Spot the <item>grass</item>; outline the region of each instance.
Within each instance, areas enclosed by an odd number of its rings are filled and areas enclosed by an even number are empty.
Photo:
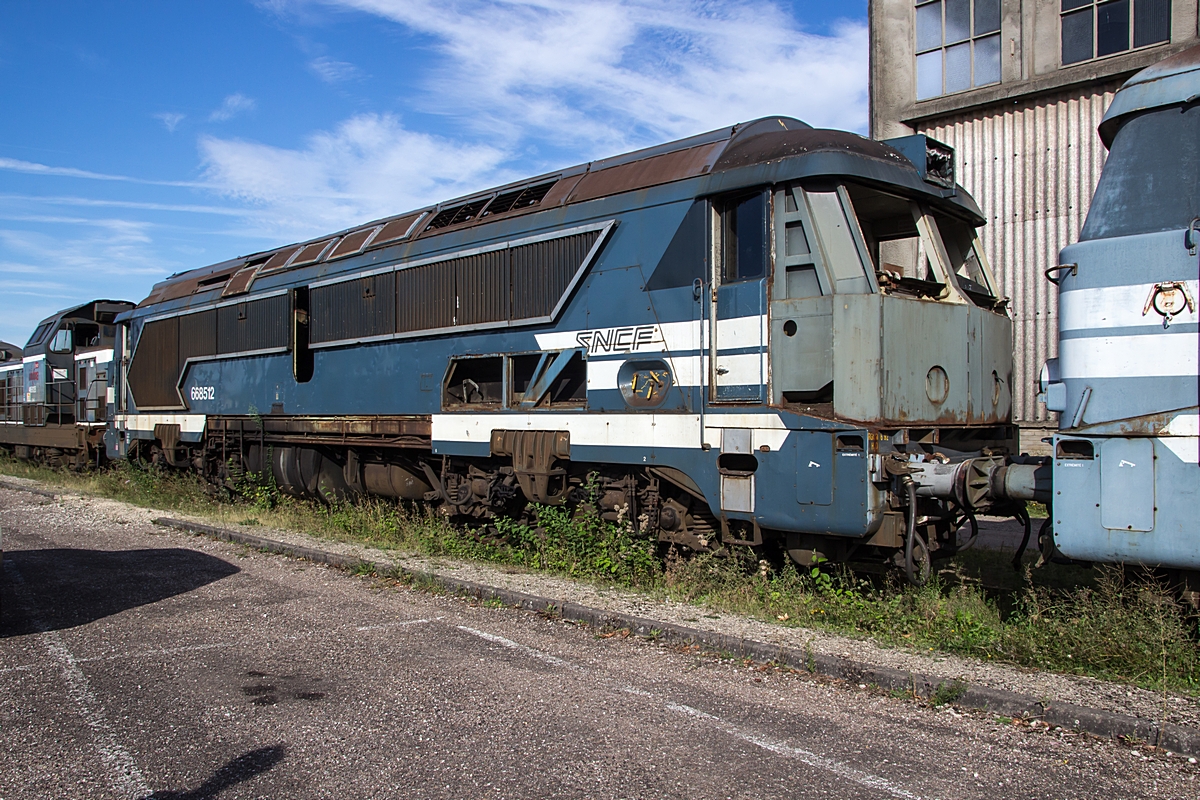
[[[595,513],[570,513],[562,507],[542,507],[528,524],[506,519],[474,530],[451,524],[438,515],[380,500],[325,505],[282,498],[271,484],[247,481],[236,496],[214,498],[196,477],[182,473],[162,473],[123,463],[103,471],[79,474],[0,458],[0,472],[148,507],[185,512],[217,521],[303,531],[323,538],[433,556],[473,560],[559,574],[695,604],[710,616],[734,612],[782,625],[822,629],[912,650],[941,652],[1135,684],[1150,689],[1200,695],[1200,651],[1196,616],[1153,577],[1132,575],[1116,567],[1045,567],[1034,572],[1028,567],[1016,573],[1003,555],[973,550],[962,553],[922,588],[906,586],[897,576],[867,577],[842,567],[800,570],[783,558],[772,561],[747,548],[687,557],[635,535],[629,526],[602,521]]]

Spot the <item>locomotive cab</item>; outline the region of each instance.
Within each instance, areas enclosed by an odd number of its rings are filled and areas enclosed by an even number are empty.
[[[1117,92],[1098,129],[1109,153],[1078,243],[1065,248],[1047,277],[1059,285],[1059,356],[1043,368],[1040,399],[1061,416],[1054,440],[1054,541],[1061,553],[1080,560],[1137,563],[1184,571],[1184,582],[1200,587],[1200,544],[1194,512],[1200,502],[1197,340],[1200,255],[1200,105],[1200,48],[1192,48],[1138,73]]]
[[[0,423],[0,446],[11,447],[19,457],[42,459],[52,464],[86,465],[104,452],[103,439],[113,400],[110,388],[114,373],[117,315],[134,307],[129,302],[98,300],[62,311],[38,324],[18,358],[0,366]]]

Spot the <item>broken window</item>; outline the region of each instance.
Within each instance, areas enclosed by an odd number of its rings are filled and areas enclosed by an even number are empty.
[[[483,356],[479,357],[459,357],[451,359],[443,385],[443,406],[447,408],[466,406],[499,406],[503,403],[504,369],[503,358],[499,356]]]
[[[510,357],[510,381],[509,404],[511,408],[528,410],[549,408],[580,407],[586,403],[586,363],[581,349],[518,355]]]

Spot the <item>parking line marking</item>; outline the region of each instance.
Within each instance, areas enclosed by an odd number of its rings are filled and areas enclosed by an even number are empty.
[[[57,631],[51,630],[35,616],[34,607],[19,569],[10,561],[5,561],[4,566],[12,579],[15,591],[30,614],[30,620],[38,631],[37,637],[50,655],[60,666],[68,692],[85,722],[93,731],[95,748],[111,773],[112,785],[117,794],[125,798],[146,798],[152,793],[131,754],[118,743],[96,695],[78,662]]]
[[[576,665],[536,649],[518,643],[503,637],[468,627],[459,625],[458,629],[483,639],[503,646],[507,648],[519,651],[550,664],[571,668],[578,669]]]
[[[764,737],[744,731],[719,717],[689,706],[668,701],[664,706],[669,710],[707,721],[736,738],[782,756],[794,758],[810,766],[826,770],[846,779],[867,787],[884,791],[893,796],[907,800],[920,800],[919,796],[907,791],[884,778],[857,769],[849,765],[791,745],[781,741]]]
[[[892,796],[906,800],[921,800],[920,796],[906,790],[882,777],[858,769],[847,764],[783,742],[748,732],[721,718],[687,705],[667,701],[662,704],[668,710],[706,721],[733,737],[781,756],[796,759],[809,766],[827,771],[868,788],[880,790]],[[554,665],[580,670],[584,667],[506,638],[465,626],[459,625],[458,629],[483,639],[523,653]],[[631,686],[621,686],[619,691],[660,702],[660,698],[650,692]]]

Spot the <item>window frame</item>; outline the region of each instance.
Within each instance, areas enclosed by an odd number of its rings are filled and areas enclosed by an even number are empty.
[[[1059,68],[1067,68],[1164,45],[1171,43],[1173,0],[1166,0],[1166,27],[1165,38],[1137,46],[1136,13],[1137,5],[1144,0],[1125,0],[1128,4],[1127,47],[1102,55],[1098,54],[1100,33],[1099,18],[1100,9],[1121,0],[1082,0],[1072,8],[1064,9],[1062,0],[1059,0]],[[1063,21],[1069,17],[1077,17],[1090,13],[1091,31],[1090,53],[1088,57],[1067,62],[1064,56]]]
[[[1000,44],[1003,30],[1003,0],[996,0],[999,17],[995,29],[976,33],[976,0],[968,0],[968,17],[969,27],[965,38],[952,42],[946,42],[946,12],[947,0],[914,0],[913,7],[914,75],[914,94],[918,102],[934,99],[1003,83],[1003,62]],[[963,88],[949,89],[947,85],[947,54],[951,49],[968,45],[969,71],[968,85]],[[918,16],[921,9],[935,5],[939,5],[940,19],[940,43],[936,46],[921,48],[919,42]],[[939,53],[941,61],[939,74],[941,90],[922,97],[919,64],[922,56],[928,56]],[[983,41],[993,39],[996,43],[995,79],[977,83],[976,73],[979,59],[978,46]]]

